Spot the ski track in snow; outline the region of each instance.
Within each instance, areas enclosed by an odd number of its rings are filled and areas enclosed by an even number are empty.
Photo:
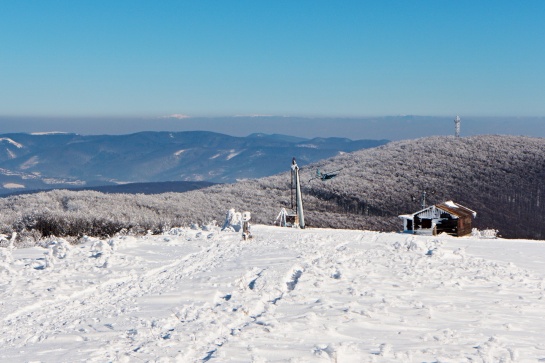
[[[60,241],[47,249],[3,250],[0,256],[0,361],[89,362],[121,361],[196,362],[524,362],[545,361],[545,343],[542,338],[545,321],[545,268],[528,270],[506,260],[506,256],[495,253],[496,241],[465,238],[416,236],[377,232],[316,229],[303,230],[261,226],[253,226],[253,240],[242,241],[239,233],[183,229],[174,230],[168,236],[120,237],[104,241],[90,239],[84,245],[68,246]],[[501,241],[503,254],[509,248],[517,252],[517,244],[545,258],[545,244],[533,241]]]

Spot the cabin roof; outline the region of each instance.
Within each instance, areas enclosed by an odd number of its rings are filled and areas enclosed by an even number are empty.
[[[452,201],[447,201],[442,203],[430,206],[411,214],[400,215],[399,218],[406,219],[413,219],[417,215],[429,210],[429,209],[434,207],[444,211],[458,218],[462,217],[476,217],[476,212],[470,209]]]
[[[452,201],[448,201],[443,203],[437,204],[435,206],[455,216],[460,217],[465,217],[469,216],[472,217],[476,217],[476,212],[470,209],[459,204],[455,203]]]

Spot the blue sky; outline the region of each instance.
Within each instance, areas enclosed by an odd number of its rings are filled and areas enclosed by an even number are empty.
[[[94,0],[50,1],[0,0],[0,117],[137,117],[152,118],[175,114],[197,117],[214,117],[240,115],[269,115],[319,117],[353,117],[399,115],[545,116],[545,1],[276,1],[106,1]]]

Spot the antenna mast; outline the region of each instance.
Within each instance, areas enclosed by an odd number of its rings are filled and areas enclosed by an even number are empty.
[[[456,119],[454,120],[455,126],[455,137],[459,138],[460,136],[460,125],[461,121],[459,116],[456,116]]]

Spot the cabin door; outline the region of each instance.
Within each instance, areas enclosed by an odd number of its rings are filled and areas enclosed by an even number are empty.
[[[422,229],[430,229],[432,226],[432,220],[430,219],[422,219]]]

